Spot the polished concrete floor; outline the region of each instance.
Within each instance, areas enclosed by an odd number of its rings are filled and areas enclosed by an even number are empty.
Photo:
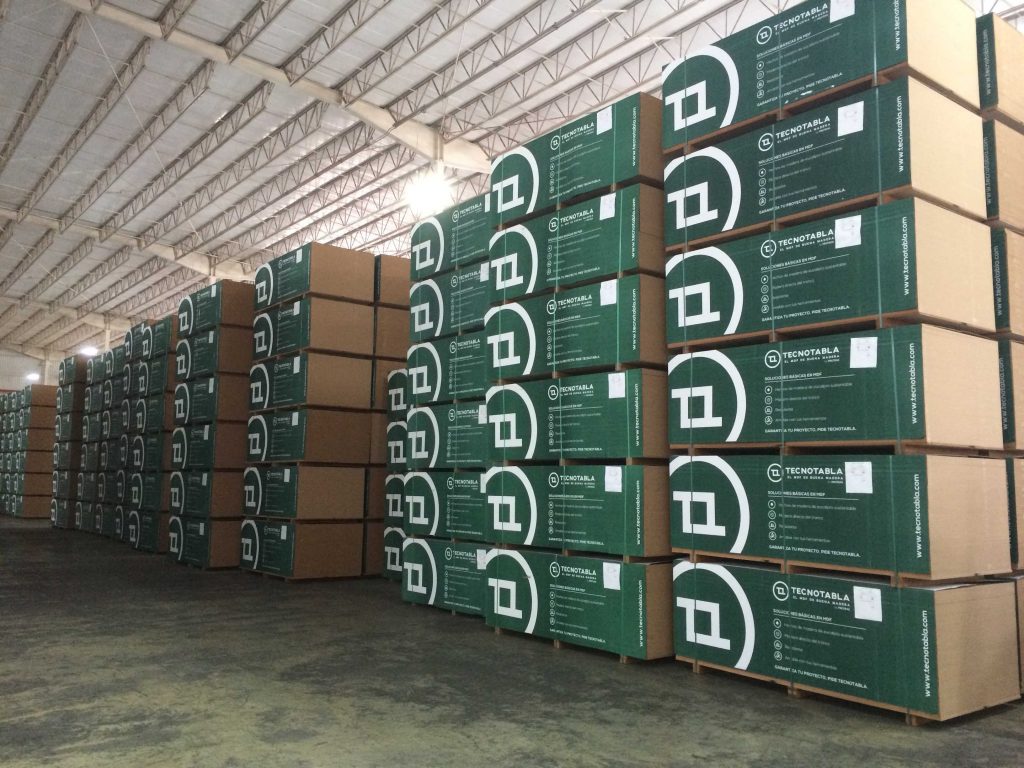
[[[5,768],[36,766],[228,768],[399,766],[729,766],[1024,766],[1024,705],[1012,705],[946,725],[911,728],[895,715],[821,699],[791,699],[777,688],[718,674],[695,675],[676,662],[624,665],[601,653],[556,649],[534,638],[496,635],[477,620],[401,603],[396,586],[382,581],[289,584],[240,572],[202,573],[88,534],[52,531],[44,525],[0,518],[0,764]]]

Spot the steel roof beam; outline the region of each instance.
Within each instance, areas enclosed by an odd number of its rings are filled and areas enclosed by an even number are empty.
[[[300,92],[343,110],[351,116],[378,131],[388,134],[417,152],[433,159],[443,156],[446,163],[454,167],[483,172],[489,170],[489,160],[481,149],[471,142],[459,139],[445,142],[436,130],[413,120],[398,125],[387,110],[361,100],[346,103],[339,92],[303,77],[292,83],[284,69],[247,56],[241,53],[231,57],[228,48],[176,29],[167,38],[167,42],[218,63],[226,64],[270,82],[288,85]],[[137,13],[107,4],[101,4],[94,9],[88,0],[61,0],[70,6],[120,24],[149,37],[163,39],[159,24]]]
[[[256,0],[256,4],[227,37],[224,41],[224,47],[229,61],[234,61],[276,18],[285,8],[291,0]]]
[[[242,128],[266,108],[272,87],[270,83],[263,83],[252,91],[209,130],[160,172],[134,197],[101,226],[104,241],[115,232],[121,230],[155,201],[228,141]]]
[[[0,174],[4,170],[9,160],[39,113],[60,74],[69,60],[84,22],[84,17],[76,12],[71,21],[61,34],[56,46],[28,100],[20,112],[15,124],[0,150]]]
[[[195,253],[176,254],[173,248],[159,243],[144,245],[135,237],[121,232],[114,232],[108,238],[122,244],[126,244],[143,253],[171,261],[205,275],[210,275],[214,272],[210,259],[207,255]],[[216,265],[216,274],[234,279],[245,280],[248,276],[241,266],[227,261]],[[47,228],[55,231],[59,230],[59,223],[57,219],[39,214],[29,214],[24,218],[29,223]],[[101,233],[99,229],[77,222],[69,226],[68,231],[88,237],[93,240],[101,240]],[[16,219],[19,212],[0,207],[0,219]]]
[[[53,243],[55,233],[51,230],[47,230],[22,258],[0,283],[0,296],[6,296],[15,283],[23,276],[30,267],[34,265]]]
[[[166,215],[143,232],[140,237],[144,244],[152,243],[180,225],[198,216],[220,197],[229,192],[259,169],[275,161],[286,152],[309,138],[321,128],[322,120],[326,107],[320,103],[314,103],[280,126],[245,154],[175,207]]]
[[[305,76],[348,40],[371,18],[382,8],[388,4],[388,0],[350,0],[320,31],[307,39],[296,53],[284,62],[283,68],[290,82],[294,83]]]
[[[54,162],[31,191],[19,210],[18,221],[23,221],[26,216],[35,209],[40,200],[63,172],[85,143],[107,117],[143,69],[150,47],[150,40],[144,40],[134,51],[126,64],[114,77],[114,81],[102,96],[98,97],[98,103],[71,136],[57,155]]]
[[[340,91],[347,102],[360,99],[398,69],[435,44],[458,26],[467,22],[493,0],[446,0],[412,24],[395,39],[391,40],[379,53],[356,69],[355,73],[335,84],[335,88]]]
[[[162,35],[166,39],[176,28],[197,0],[172,0],[165,7],[158,20]]]
[[[160,110],[135,136],[128,145],[86,192],[82,194],[60,219],[61,232],[65,231],[70,224],[75,221],[133,165],[166,131],[208,89],[213,72],[213,64],[207,61],[195,71],[187,82],[179,88]]]

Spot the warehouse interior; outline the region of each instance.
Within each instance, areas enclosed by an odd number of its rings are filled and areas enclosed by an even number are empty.
[[[1024,334],[1024,3],[1002,0],[0,0],[0,642],[0,754],[5,766],[749,765],[1012,766],[1024,760]]]

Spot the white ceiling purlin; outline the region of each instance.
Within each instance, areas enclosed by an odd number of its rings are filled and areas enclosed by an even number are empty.
[[[587,0],[568,2],[564,0],[546,0],[533,5],[517,18],[512,20],[484,42],[470,49],[447,66],[438,77],[449,83],[452,92],[459,90],[477,76],[491,68],[490,57],[496,54],[508,54],[519,51],[536,42],[571,19],[574,15],[594,5],[601,0]],[[308,208],[300,201],[290,208],[291,214],[276,213],[273,219],[265,219],[256,226],[256,235],[266,244],[266,231],[270,222],[282,231],[295,226],[299,220],[310,215]],[[367,168],[378,162],[382,156],[399,146],[396,142],[349,173],[310,193],[322,199],[324,190],[350,187],[349,176],[363,178]],[[246,232],[224,247],[214,250],[218,258],[236,256],[253,247],[256,241]],[[452,83],[452,72],[459,61],[473,61],[471,77]],[[417,86],[423,94],[439,88],[437,77]],[[282,246],[283,238],[279,238],[273,247],[281,253],[292,249],[288,246]],[[314,223],[310,232],[323,233],[325,228]],[[411,98],[408,93],[393,103]],[[262,261],[266,254],[257,254],[257,260]],[[296,238],[289,236],[286,241],[291,244]],[[448,97],[449,93],[441,93],[438,98]],[[368,187],[363,194],[372,190]],[[311,241],[307,239],[297,244]]]
[[[128,223],[137,217],[150,205],[219,149],[239,131],[265,109],[272,89],[272,84],[263,83],[250,92],[218,122],[164,168],[116,213],[109,217],[100,228],[105,240],[116,232],[123,231]],[[153,241],[143,241],[148,245]]]
[[[205,275],[210,275],[211,266],[209,257],[201,254],[176,254],[171,247],[158,243],[143,246],[135,236],[121,232],[114,232],[109,234],[108,238],[122,244],[130,245],[141,253],[166,259]],[[59,220],[49,216],[32,213],[24,217],[26,222],[47,228],[55,231],[59,231]],[[225,277],[242,280],[247,279],[247,273],[239,266],[227,262],[217,266],[218,273]],[[68,231],[83,235],[95,240],[101,240],[101,232],[96,228],[77,222],[68,226]],[[10,209],[0,208],[0,219],[14,219],[20,214]]]
[[[352,117],[377,130],[387,133],[416,151],[430,158],[437,157],[439,146],[443,144],[443,154],[450,165],[484,173],[489,167],[489,161],[480,148],[471,142],[460,140],[442,142],[436,130],[413,120],[398,126],[386,110],[364,101],[345,102],[338,92],[304,77],[291,81],[284,69],[240,53],[232,58],[227,48],[176,29],[165,39],[168,43],[202,56],[212,61],[230,66],[273,83],[288,85],[297,91],[342,109]],[[118,23],[151,38],[163,39],[159,24],[139,14],[104,3],[100,0],[61,0],[80,11],[96,15]]]
[[[19,223],[34,210],[42,197],[58,178],[85,143],[110,113],[143,69],[150,47],[150,41],[144,40],[135,50],[120,72],[114,72],[114,81],[104,94],[97,99],[97,104],[68,140],[42,178],[30,192],[18,212]]]
[[[14,285],[25,273],[50,247],[54,241],[54,234],[53,230],[47,230],[44,234],[28,251],[0,283],[0,296],[7,296]]]
[[[130,247],[124,247],[96,266],[55,299],[51,304],[58,305],[67,305],[100,282],[114,271],[128,263],[133,251]]]
[[[382,8],[388,4],[389,0],[350,0],[319,32],[308,38],[300,48],[284,62],[283,68],[290,82],[294,83],[304,77],[322,61],[347,41],[357,32]]]
[[[237,202],[218,216],[204,224],[174,245],[175,251],[182,252],[196,250],[211,242],[246,220],[261,213],[272,205],[345,162],[350,162],[372,147],[379,137],[375,129],[358,122],[353,127],[317,148]]]
[[[166,39],[177,26],[197,0],[171,0],[165,7],[158,20],[159,25],[163,36]]]
[[[56,284],[63,276],[67,274],[90,255],[95,247],[96,241],[86,237],[72,252],[69,256],[61,260],[48,274],[44,279],[39,282],[22,297],[18,300],[20,305],[36,300],[45,292]]]
[[[326,106],[320,103],[314,103],[278,127],[251,149],[148,228],[139,236],[144,244],[154,242],[176,228],[207,211],[216,200],[234,189],[257,170],[271,164],[290,150],[308,139],[321,129]]]
[[[192,75],[133,138],[125,149],[119,153],[114,162],[65,213],[60,220],[61,232],[79,218],[163,135],[208,88],[213,72],[213,65],[206,61]]]
[[[0,174],[4,170],[11,156],[25,135],[42,108],[56,81],[71,55],[84,22],[84,17],[76,13],[69,24],[62,33],[36,85],[33,89],[25,105],[20,112],[15,124],[0,150]]]
[[[353,209],[359,207],[358,200],[390,179],[396,173],[406,174],[418,172],[421,166],[415,164],[410,170],[410,164],[422,162],[410,149],[396,143],[390,149],[375,156],[361,165],[352,173],[346,173],[327,184],[314,190],[291,205],[264,219],[255,227],[246,231],[213,252],[217,259],[238,258],[249,258],[253,251],[268,243],[282,241],[287,229],[315,216],[327,208],[337,209],[347,206]],[[290,248],[285,247],[281,252],[287,252]]]
[[[342,93],[344,100],[351,102],[362,98],[387,77],[428,49],[459,26],[466,23],[493,0],[446,0],[416,21],[396,38],[390,41],[379,53],[356,69],[352,75],[334,84],[334,88]]]
[[[149,287],[132,293],[126,300],[113,305],[113,309],[119,309],[124,313],[134,316],[146,314],[148,308],[157,303],[166,299],[169,293],[187,294],[207,284],[203,277],[182,269],[163,276]]]
[[[291,0],[256,0],[255,5],[224,41],[224,47],[227,53],[228,61],[232,61],[236,58],[272,23],[288,4]]]
[[[451,62],[387,104],[389,110],[400,123],[442,102],[455,92],[466,87],[478,78],[500,66],[505,61],[528,50],[536,50],[537,44],[552,32],[571,22],[574,17],[600,4],[604,0],[542,0],[535,3],[500,29],[454,58]]]

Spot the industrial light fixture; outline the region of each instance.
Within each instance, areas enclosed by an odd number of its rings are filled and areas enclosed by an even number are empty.
[[[25,376],[26,380],[32,383],[40,381],[40,374],[35,372],[31,372]]]
[[[453,201],[453,192],[451,182],[445,177],[443,163],[434,163],[430,168],[411,180],[408,186],[405,197],[406,203],[416,218],[421,218],[435,214],[452,205]]]
[[[98,349],[94,346],[84,346],[79,350],[80,354],[90,357],[95,357],[98,353]]]

